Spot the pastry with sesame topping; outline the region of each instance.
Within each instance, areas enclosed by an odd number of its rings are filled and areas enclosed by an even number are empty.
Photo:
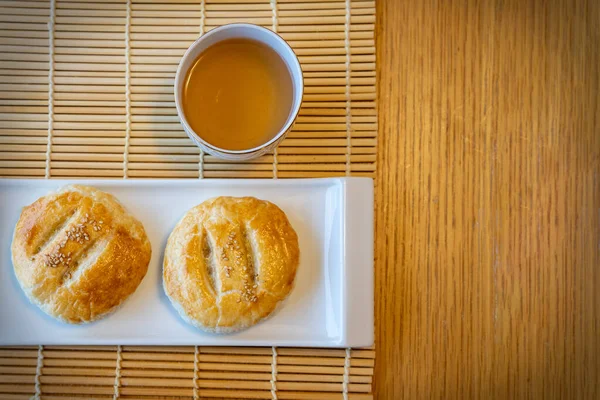
[[[273,203],[251,197],[219,197],[207,201],[189,210],[176,226],[168,239],[163,266],[163,287],[174,307],[185,321],[203,330],[216,333],[230,333],[248,328],[271,315],[280,303],[286,299],[292,289],[299,261],[299,252],[298,238],[285,213]]]
[[[15,230],[12,245],[12,258],[15,273],[21,287],[29,300],[49,315],[64,322],[76,324],[94,321],[116,310],[137,288],[146,274],[151,255],[151,246],[142,224],[127,212],[114,196],[91,187],[71,184],[43,197],[23,209]]]

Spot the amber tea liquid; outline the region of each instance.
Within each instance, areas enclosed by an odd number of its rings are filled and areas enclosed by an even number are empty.
[[[226,150],[246,150],[262,145],[275,137],[285,124],[291,111],[293,96],[293,87],[290,73],[285,63],[277,53],[267,46],[257,41],[246,39],[230,39],[218,43],[208,48],[201,53],[188,72],[184,84],[182,98],[183,111],[190,126],[200,137],[210,144]]]

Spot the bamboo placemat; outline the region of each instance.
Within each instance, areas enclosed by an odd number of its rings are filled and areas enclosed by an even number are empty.
[[[0,1],[0,177],[209,178],[296,178],[349,175],[374,176],[376,153],[376,110],[374,24],[375,0],[204,0]],[[168,398],[371,399],[374,349],[227,348],[221,347],[70,347],[42,346],[31,348],[0,348],[0,399],[39,397],[46,399],[109,398],[163,399]],[[275,30],[290,43],[299,56],[304,71],[305,97],[296,125],[275,153],[250,162],[230,163],[202,154],[184,133],[177,118],[173,96],[173,82],[178,61],[189,44],[201,34],[225,23],[250,22]]]

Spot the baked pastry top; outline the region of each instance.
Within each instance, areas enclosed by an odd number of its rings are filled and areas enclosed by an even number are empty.
[[[15,274],[23,290],[32,303],[37,305],[50,316],[68,323],[82,323],[94,321],[113,311],[129,296],[134,292],[146,274],[151,255],[151,246],[141,223],[128,213],[114,196],[91,187],[71,184],[43,197],[24,208],[15,229],[12,245],[12,257]]]
[[[288,295],[292,289],[299,261],[298,237],[283,211],[272,203],[251,197],[218,197],[204,202],[188,211],[175,227],[169,238],[165,252],[163,271],[163,282],[165,291],[172,303],[184,320],[193,325],[204,330],[217,333],[226,333],[245,329],[268,317]]]

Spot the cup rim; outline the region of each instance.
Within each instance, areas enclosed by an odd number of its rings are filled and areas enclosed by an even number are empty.
[[[204,34],[194,41],[188,48],[180,60],[176,73],[174,84],[175,103],[179,118],[185,130],[188,135],[193,135],[193,139],[209,149],[215,151],[218,157],[218,152],[233,155],[246,155],[250,153],[258,152],[263,149],[272,145],[285,136],[297,118],[304,96],[304,84],[303,71],[297,55],[288,43],[278,33],[258,25],[247,23],[232,23],[219,26]],[[183,62],[200,42],[213,35],[221,31],[233,28],[239,27],[259,30],[271,35],[285,47],[290,51],[300,72],[300,87],[296,89],[300,90],[300,98],[298,103],[291,108],[290,116],[286,122],[273,138],[266,142],[258,146],[249,149],[237,150],[230,150],[221,148],[210,143],[205,140],[191,128],[183,111],[180,102],[180,94],[179,83],[182,78],[182,70]],[[270,46],[268,46],[282,58],[281,54]],[[294,75],[292,71],[289,71],[293,82],[294,80]]]

